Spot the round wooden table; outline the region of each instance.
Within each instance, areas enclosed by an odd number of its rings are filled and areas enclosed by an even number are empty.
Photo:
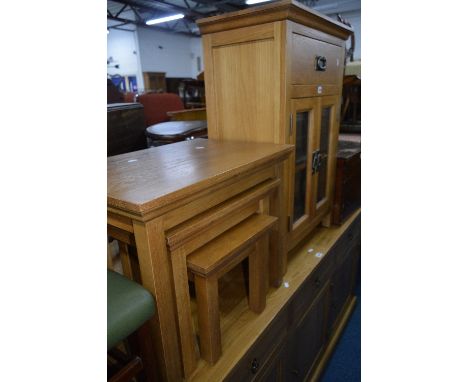
[[[151,141],[151,146],[157,146],[197,138],[207,138],[207,120],[199,120],[197,121],[173,121],[160,123],[150,126],[146,130],[146,135]]]

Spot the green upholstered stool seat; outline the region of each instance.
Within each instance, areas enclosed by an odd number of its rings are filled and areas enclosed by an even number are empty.
[[[107,349],[111,348],[134,332],[145,322],[155,314],[155,305],[153,296],[145,289],[140,285],[115,272],[108,270],[107,279]]]

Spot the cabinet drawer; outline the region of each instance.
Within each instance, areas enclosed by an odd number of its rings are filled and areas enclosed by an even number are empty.
[[[292,54],[291,83],[294,85],[318,84],[323,85],[338,85],[343,74],[343,52],[341,47],[295,33],[292,34]],[[318,66],[317,59],[322,60],[326,60],[325,67],[322,71]]]
[[[361,216],[359,215],[343,234],[331,250],[331,251],[336,259],[336,264],[339,266],[345,259],[350,249],[356,245],[360,240],[361,226]]]
[[[287,313],[284,309],[276,318],[273,322],[240,361],[235,368],[226,379],[226,381],[236,382],[241,381],[254,381],[259,379],[269,368],[274,355],[277,353],[285,341],[287,328]]]
[[[310,307],[313,301],[322,289],[326,282],[331,276],[334,266],[334,260],[332,254],[327,254],[319,264],[317,268],[308,278],[297,292],[294,297],[291,303],[290,308],[291,317],[294,324],[300,321],[309,307]]]

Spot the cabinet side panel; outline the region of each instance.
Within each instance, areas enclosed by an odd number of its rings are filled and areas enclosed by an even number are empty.
[[[205,86],[206,108],[208,131],[208,135],[210,139],[218,139],[219,136],[217,118],[216,101],[213,74],[213,62],[212,35],[209,34],[202,36],[202,38],[204,57],[205,75],[204,73],[205,81]]]
[[[273,38],[215,47],[212,48],[213,64],[213,86],[215,102],[217,139],[279,143],[280,81],[277,68],[278,64],[275,56],[276,44]]]

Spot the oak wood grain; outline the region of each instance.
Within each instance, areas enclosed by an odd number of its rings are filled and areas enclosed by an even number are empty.
[[[187,240],[192,236],[198,234],[204,234],[204,232],[210,225],[214,225],[225,219],[230,215],[250,204],[257,202],[275,191],[280,183],[280,179],[266,181],[244,192],[239,194],[225,202],[202,213],[191,219],[186,221],[178,226],[174,229],[168,232],[167,239],[168,245],[173,248]]]
[[[360,214],[360,208],[342,225],[329,228],[318,227],[312,236],[307,240],[303,242],[290,254],[287,272],[284,276],[284,281],[288,283],[288,287],[270,288],[267,295],[266,306],[260,316],[251,311],[248,305],[248,301],[243,294],[235,298],[236,290],[238,294],[243,290],[234,284],[234,280],[230,279],[225,296],[221,285],[219,290],[221,302],[225,299],[231,299],[230,303],[225,305],[220,304],[221,335],[223,352],[216,364],[212,365],[202,360],[198,363],[197,368],[188,381],[220,381],[225,379],[241,359],[262,335],[272,323],[277,324],[276,318],[280,316],[289,302],[298,291],[305,281],[321,262],[325,260],[331,248]],[[314,256],[318,251],[324,255],[320,257]],[[313,254],[307,252],[310,248],[314,249]],[[192,313],[196,315],[196,309]]]
[[[213,139],[224,141],[266,142],[295,144],[295,105],[292,101],[313,103],[307,158],[308,168],[312,157],[312,150],[316,145],[317,133],[320,129],[320,98],[332,96],[340,98],[344,63],[345,41],[353,30],[294,1],[286,0],[198,21],[203,36],[208,127],[208,136]],[[317,179],[308,172],[306,186],[307,214],[294,225],[290,224],[285,234],[292,248],[318,224],[326,224],[330,221],[329,214],[322,211],[331,207],[327,199],[318,206],[311,206],[317,187]],[[288,209],[288,215],[292,221],[296,169],[291,157],[288,164],[284,166],[282,176],[286,186],[281,192]],[[327,61],[326,70],[320,71],[316,66],[317,56],[324,56]],[[333,105],[332,120],[339,111],[339,101]],[[333,186],[333,179],[327,178],[327,193]],[[335,142],[331,142],[329,156],[334,155]],[[331,133],[330,140],[336,140],[335,135]],[[333,157],[328,162],[333,164]]]
[[[182,379],[182,366],[179,343],[177,336],[176,315],[176,309],[173,291],[168,286],[172,284],[169,258],[167,254],[161,219],[155,219],[149,223],[133,222],[138,258],[143,286],[156,298],[156,313],[150,321],[152,336],[155,342],[156,355],[158,360],[157,364],[162,368],[161,372],[164,380],[173,381]]]
[[[216,276],[206,277],[195,274],[194,276],[197,300],[200,343],[200,351],[202,358],[212,364],[218,360],[222,353],[221,340],[221,333],[219,313],[218,280]]]
[[[278,219],[270,216],[255,214],[237,225],[233,228],[217,238],[213,240],[199,250],[193,253],[188,257],[187,264],[190,270],[200,274],[207,275],[218,270],[224,263],[229,261],[231,256],[236,256],[238,252],[249,246],[264,234],[274,227]]]
[[[353,30],[351,28],[293,0],[285,0],[261,6],[250,8],[236,12],[232,12],[222,15],[196,20],[202,34],[211,33],[271,22],[285,20],[291,20],[308,26],[340,38],[345,40]]]
[[[147,213],[154,209],[167,205],[209,187],[214,184],[230,178],[274,160],[282,161],[292,150],[292,146],[283,145],[231,142],[219,142],[201,139],[187,141],[148,149],[116,156],[108,158],[108,207],[131,212],[140,215]]]

